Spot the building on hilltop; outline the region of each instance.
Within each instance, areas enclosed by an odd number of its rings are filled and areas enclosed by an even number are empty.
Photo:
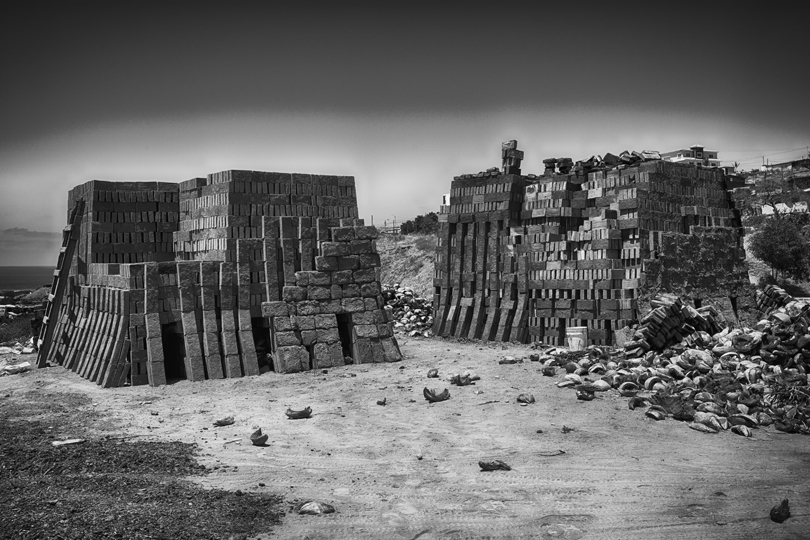
[[[705,149],[702,145],[694,145],[687,149],[680,149],[668,152],[660,153],[661,159],[676,163],[698,165],[702,165],[708,167],[720,167],[720,162],[717,151]]]
[[[179,183],[90,181],[69,191],[69,224],[54,281],[53,294],[40,340],[39,364],[54,361],[105,387],[142,384],[159,385],[178,379],[200,380],[255,375],[268,369],[285,373],[357,363],[396,361],[402,359],[380,291],[379,260],[374,240],[378,232],[358,218],[354,179],[350,177],[231,170]]]
[[[502,147],[503,168],[453,178],[449,206],[442,206],[435,270],[434,331],[436,335],[499,341],[540,342],[551,345],[562,345],[568,328],[586,327],[590,344],[612,345],[614,331],[638,322],[641,305],[658,292],[671,292],[693,301],[696,307],[711,303],[732,312],[739,298],[747,298],[748,277],[744,259],[740,218],[731,201],[723,171],[646,157],[643,153],[623,153],[612,167],[594,158],[574,164],[570,158],[546,159],[544,175],[522,174],[519,167],[523,155],[513,140]]]

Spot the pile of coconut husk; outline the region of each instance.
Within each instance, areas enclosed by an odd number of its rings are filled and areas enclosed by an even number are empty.
[[[557,386],[575,388],[579,400],[593,400],[602,392],[614,391],[628,398],[630,409],[643,408],[647,416],[655,420],[670,418],[687,422],[692,429],[708,433],[730,430],[738,435],[751,436],[757,428],[772,425],[782,432],[810,434],[810,303],[793,299],[778,287],[761,291],[758,306],[768,305],[763,318],[752,328],[712,328],[716,323],[693,308],[685,309],[684,303],[666,300],[653,311],[663,306],[672,318],[648,318],[642,327],[652,321],[670,334],[660,352],[651,340],[649,350],[643,351],[637,340],[624,349],[608,349],[591,346],[575,357],[558,349],[543,356],[544,374],[553,373],[553,366],[563,366],[567,373]],[[695,329],[684,337],[678,329],[686,324]],[[676,343],[672,337],[681,334],[682,340]],[[718,331],[711,333],[697,328],[710,328]]]
[[[415,295],[414,290],[410,287],[402,287],[398,284],[392,285],[383,285],[382,297],[390,308],[393,319],[394,332],[403,333],[413,337],[417,336],[430,337],[432,333],[433,320],[432,311],[432,301]]]

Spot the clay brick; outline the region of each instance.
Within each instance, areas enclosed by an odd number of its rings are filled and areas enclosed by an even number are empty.
[[[319,271],[323,271],[325,272],[338,270],[338,257],[315,256],[315,269]]]
[[[162,339],[158,337],[159,338],[150,338],[145,340],[147,356],[149,362],[163,363],[165,361],[164,356],[163,350]]]
[[[376,227],[372,226],[356,226],[355,229],[355,235],[358,240],[366,239],[370,240],[378,238],[379,233]]]
[[[304,347],[298,346],[286,346],[284,347],[279,347],[276,352],[275,363],[276,369],[281,373],[294,373],[309,369],[309,364],[310,360],[308,351]]]
[[[358,255],[358,262],[359,260],[358,268],[372,268],[379,267],[381,264],[380,255],[376,253],[366,253]]]
[[[317,336],[317,341],[321,343],[326,343],[338,341],[340,340],[340,337],[337,328],[325,328],[316,330]]]
[[[211,354],[206,353],[204,360],[209,380],[210,379],[222,379],[224,376],[222,362],[222,357],[219,353]]]
[[[341,366],[345,364],[342,347],[340,342],[337,342],[328,344],[331,356],[331,362],[333,367]]]
[[[316,316],[312,315],[306,316],[299,315],[294,317],[295,323],[296,321],[295,327],[301,330],[312,330],[316,328]]]
[[[144,318],[146,329],[146,337],[150,339],[160,339],[162,335],[160,321],[158,313],[147,313]]]
[[[395,338],[391,337],[392,338],[385,338],[381,340],[384,352],[385,362],[391,362],[398,361],[402,360],[402,356]]]
[[[360,290],[360,286],[356,284],[348,284],[342,286],[342,298],[350,298],[359,297],[361,293]]]
[[[360,265],[360,255],[347,255],[345,256],[337,257],[338,269],[341,270],[352,270],[357,269]]]
[[[334,284],[343,285],[353,283],[353,276],[351,270],[341,270],[333,273],[332,277],[332,281]]]
[[[361,296],[366,297],[375,297],[381,294],[379,283],[375,282],[370,283],[365,283],[360,286]]]
[[[353,358],[355,363],[365,364],[368,363],[374,363],[375,361],[373,348],[370,339],[356,339],[353,345]]]
[[[303,301],[295,304],[296,308],[296,314],[302,316],[311,315],[315,315],[321,313],[322,307],[322,303],[317,301]]]
[[[296,345],[300,345],[301,343],[295,332],[289,331],[283,332],[276,332],[275,337],[276,343],[278,347],[283,347]]]
[[[332,274],[327,272],[313,271],[310,275],[310,280],[309,285],[318,286],[328,286],[332,284]]]
[[[371,339],[371,345],[374,362],[379,363],[385,362],[384,349],[382,344],[379,339]]]
[[[233,378],[242,377],[242,372],[238,354],[229,354],[224,357],[225,371],[225,377],[229,378]]]
[[[369,311],[364,311],[362,312],[357,312],[352,314],[351,317],[353,324],[358,325],[363,325],[376,324],[376,317],[375,312]]]
[[[307,289],[302,287],[290,286],[285,285],[283,289],[282,297],[284,301],[295,302],[299,302],[307,299]]]
[[[310,285],[310,276],[311,272],[307,271],[299,271],[295,273],[296,283],[297,287],[305,287]]]
[[[150,386],[161,386],[167,384],[164,362],[147,362],[146,364],[149,383]]]
[[[263,302],[261,308],[262,306],[262,316],[267,318],[272,317],[283,317],[289,314],[287,302],[281,301],[272,301],[270,302]]]
[[[353,271],[353,281],[360,284],[364,283],[368,283],[378,281],[377,276],[375,269],[368,268],[370,269],[360,269]]]
[[[311,286],[307,288],[307,297],[311,300],[327,300],[331,299],[331,292],[329,287],[323,287]]]
[[[332,328],[337,328],[337,320],[335,314],[321,314],[319,315],[315,315],[314,318],[315,328],[321,329]]]
[[[377,325],[373,324],[357,324],[353,326],[356,337],[361,338],[375,338],[379,337]]]
[[[338,314],[346,312],[343,306],[342,302],[346,300],[345,298],[342,300],[332,300],[320,303],[321,311],[323,313],[330,314]],[[345,297],[345,291],[344,294]]]
[[[351,246],[351,253],[356,255],[365,254],[369,254],[373,252],[372,244],[370,240],[355,240],[350,242]]]
[[[355,240],[355,229],[352,227],[336,227],[331,229],[332,240],[336,242],[347,242]]]
[[[362,298],[345,298],[341,300],[341,304],[343,308],[346,312],[351,313],[357,312],[365,310],[365,306]]]
[[[313,347],[313,369],[320,369],[332,367],[332,356],[330,348],[326,343],[316,343]]]
[[[275,331],[280,332],[287,332],[294,331],[295,327],[292,320],[288,315],[284,317],[275,317],[273,320],[273,327]]]
[[[316,330],[302,330],[301,333],[301,343],[305,346],[310,346],[318,341],[318,335]]]
[[[352,254],[350,243],[334,242],[322,242],[321,245],[322,256],[333,257],[338,257],[350,255]]]

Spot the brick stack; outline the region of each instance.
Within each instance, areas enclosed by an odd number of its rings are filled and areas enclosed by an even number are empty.
[[[81,226],[83,242],[71,267],[70,285],[58,310],[57,346],[50,349],[49,359],[78,370],[82,375],[109,386],[163,384],[179,378],[197,380],[256,375],[268,367],[284,373],[345,364],[347,356],[354,363],[393,361],[402,359],[381,294],[375,229],[358,220],[353,177],[235,171],[226,171],[177,184],[90,182],[71,191],[70,203],[82,198],[88,202]],[[158,226],[174,232],[171,244],[157,231]],[[147,239],[163,245],[142,245],[140,234],[148,230]],[[136,242],[131,252],[120,247],[120,242]]]
[[[77,199],[85,199],[84,216],[75,265],[77,270],[81,264],[81,275],[85,275],[87,263],[132,263],[148,261],[166,261],[174,259],[173,234],[177,229],[179,220],[179,194],[177,184],[158,182],[109,182],[96,180],[80,185],[70,191],[68,205],[72,209]]]
[[[178,231],[174,236],[174,251],[187,259],[236,261],[236,240],[262,237],[262,216],[349,218],[357,218],[356,192],[353,177],[230,170],[209,175],[205,178],[197,178],[181,183],[179,187],[181,220]]]
[[[285,281],[281,300],[269,301],[262,305],[263,315],[270,320],[274,331],[272,347],[276,370],[284,373],[343,365],[345,356],[350,356],[358,363],[399,361],[401,357],[392,330],[390,318],[384,308],[379,281],[379,256],[376,252],[373,241],[377,236],[377,229],[361,225],[363,220],[341,219],[338,227],[329,227],[330,219],[313,219],[320,242],[320,255],[315,257],[314,269],[293,271],[289,266],[287,254],[283,258]],[[281,243],[285,237],[285,219],[281,218]]]
[[[129,318],[129,292],[124,290],[85,286],[79,286],[78,291],[78,303],[75,308],[57,322],[51,354],[54,360],[82,376],[105,387],[120,386],[126,378],[127,374],[124,370],[125,359],[129,351],[126,336]]]
[[[437,335],[482,339],[510,339],[517,302],[517,269],[514,263],[513,247],[510,243],[509,219],[518,218],[525,181],[523,177],[512,174],[500,174],[497,169],[456,178],[452,183],[449,213],[441,220],[435,266],[434,331]],[[509,157],[510,164],[515,158]]]
[[[638,319],[638,299],[649,289],[670,291],[688,298],[735,297],[744,293],[746,278],[739,217],[725,188],[723,172],[653,160],[610,168],[579,170],[573,174],[569,157],[545,160],[545,176],[502,174],[493,169],[453,180],[449,210],[442,214],[435,278],[435,333],[444,335],[495,340],[535,341],[551,345],[563,344],[567,327],[587,327],[590,344],[610,345],[615,331]],[[487,197],[493,193],[500,195],[495,218]]]

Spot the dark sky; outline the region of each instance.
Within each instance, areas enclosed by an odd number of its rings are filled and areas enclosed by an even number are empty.
[[[229,168],[351,174],[358,180],[360,215],[377,223],[436,210],[454,175],[499,165],[499,142],[515,137],[526,154],[525,172],[541,172],[543,158],[564,155],[577,159],[626,149],[666,151],[698,143],[720,151],[720,158],[751,169],[765,159],[780,161],[803,156],[810,141],[806,28],[794,4],[670,4],[650,9],[649,4],[575,3],[575,8],[547,8],[538,3],[495,3],[462,7],[400,2],[258,3],[222,2],[69,2],[59,3],[17,2],[0,24],[0,57],[3,73],[0,89],[0,228],[58,231],[64,220],[67,189],[90,179],[177,181]]]

